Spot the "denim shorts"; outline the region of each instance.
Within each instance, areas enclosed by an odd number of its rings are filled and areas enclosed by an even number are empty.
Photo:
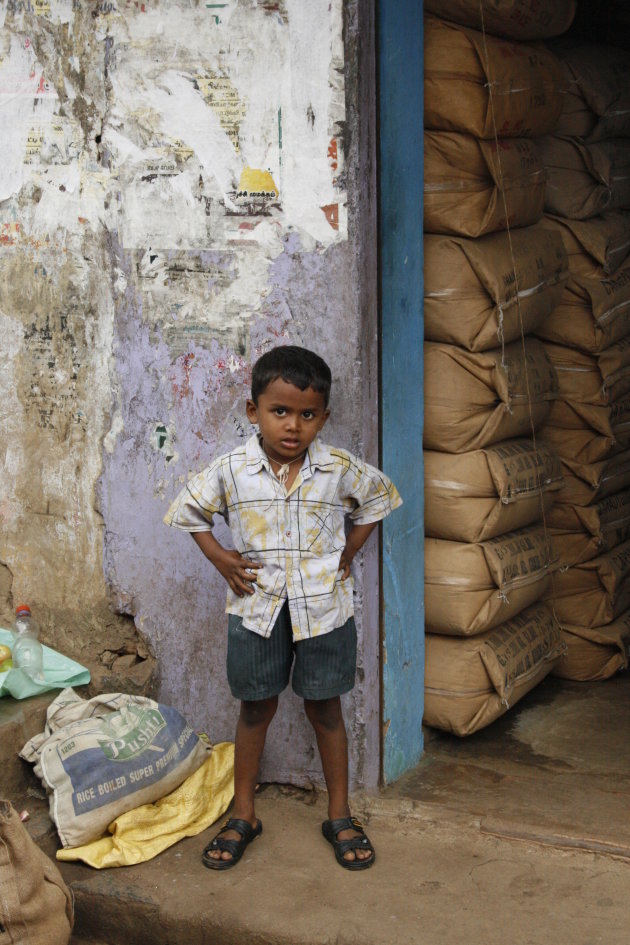
[[[328,633],[304,640],[294,642],[288,605],[285,602],[268,639],[243,627],[241,618],[230,613],[228,629],[227,674],[232,696],[243,701],[256,701],[272,697],[283,691],[288,685],[293,664],[292,688],[299,697],[311,700],[321,700],[338,696],[353,689],[355,679],[357,638],[355,623],[352,617],[342,626]]]

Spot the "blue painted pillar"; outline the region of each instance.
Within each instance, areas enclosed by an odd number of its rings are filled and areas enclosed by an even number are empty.
[[[378,0],[377,27],[380,203],[379,211],[381,319],[381,467],[395,481],[405,504],[383,522],[383,645],[382,660],[383,712],[382,777],[389,784],[418,762],[423,750],[422,727],[424,675],[423,480],[422,445],[423,421],[423,254],[422,231],[423,195],[423,12],[420,0]]]

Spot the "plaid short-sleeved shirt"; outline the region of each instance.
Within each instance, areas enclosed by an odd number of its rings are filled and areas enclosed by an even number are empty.
[[[307,451],[300,471],[288,492],[273,473],[256,434],[242,446],[216,459],[210,466],[192,478],[173,503],[164,520],[166,524],[191,532],[210,531],[214,514],[222,516],[230,528],[235,549],[245,557],[260,564],[253,594],[240,598],[228,587],[226,612],[240,616],[245,627],[265,637],[269,636],[284,601],[288,601],[295,640],[307,639],[340,628],[353,613],[353,578],[342,581],[338,566],[346,542],[344,524],[347,514],[355,525],[378,522],[403,503],[394,485],[383,473],[344,450],[326,445],[316,438]]]

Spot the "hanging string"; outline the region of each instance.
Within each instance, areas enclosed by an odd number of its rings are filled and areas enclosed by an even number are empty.
[[[282,486],[286,487],[286,483],[288,479],[290,468],[296,462],[303,460],[306,450],[302,454],[289,462],[279,466],[279,468],[276,473],[276,477]]]
[[[510,225],[505,186],[494,105],[494,87],[498,84],[492,81],[489,56],[487,46],[484,12],[484,0],[479,0],[481,27],[486,73],[488,80],[487,84],[496,157],[499,183],[504,210],[509,251],[513,269],[516,304],[519,322],[529,416],[534,450],[537,449],[536,431],[533,417],[530,385],[526,354],[525,336],[520,297],[520,288]],[[553,553],[548,531],[544,504],[542,484],[538,479],[538,491],[544,535],[549,557],[549,565],[551,565]],[[551,606],[553,615],[559,626],[561,626],[555,610],[555,600],[556,596],[554,574],[552,569],[551,574],[552,593]],[[504,359],[504,338],[501,312],[499,336],[502,350],[502,365],[505,370]]]

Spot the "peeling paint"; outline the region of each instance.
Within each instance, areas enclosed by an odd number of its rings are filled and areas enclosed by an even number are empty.
[[[114,451],[117,437],[124,431],[124,421],[119,411],[114,416],[109,430],[105,436],[103,442],[104,448],[108,454],[112,454]]]
[[[254,359],[274,345],[290,341],[318,349],[331,362],[337,385],[330,428],[344,446],[360,451],[362,386],[355,361],[338,343],[340,325],[349,351],[359,350],[361,325],[348,229],[344,142],[345,104],[342,0],[231,0],[221,3],[49,0],[8,0],[0,5],[0,134],[5,145],[0,173],[0,327],[5,368],[0,379],[2,442],[0,559],[10,574],[13,590],[50,616],[49,625],[77,627],[84,612],[94,625],[111,606],[134,617],[161,659],[177,645],[180,661],[162,660],[161,696],[219,739],[233,737],[234,709],[224,677],[224,584],[190,542],[163,529],[164,506],[192,472],[252,433],[245,411]],[[281,712],[266,762],[276,777],[288,776],[288,763],[302,778],[317,778],[319,768],[310,731],[293,706],[287,720]]]

